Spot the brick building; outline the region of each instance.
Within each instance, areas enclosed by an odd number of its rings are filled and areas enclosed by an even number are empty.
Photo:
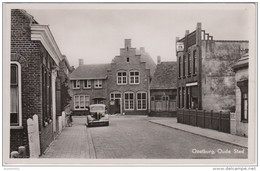
[[[248,41],[238,41],[220,40],[216,40],[202,29],[200,24],[198,22],[196,30],[191,33],[187,30],[184,37],[176,40],[176,51],[178,66],[178,79],[177,83],[178,91],[178,108],[190,109],[198,109],[218,111],[222,110],[233,111],[235,110],[235,74],[232,69],[232,66],[238,61],[248,48]]]
[[[231,123],[231,133],[238,135],[244,136],[248,137],[248,122],[249,114],[248,110],[249,106],[248,87],[248,76],[249,56],[247,52],[233,67],[233,70],[237,73],[235,74],[236,86],[236,106],[234,123]]]
[[[82,59],[80,59],[79,62],[79,67],[74,70],[70,76],[71,86],[70,92],[72,99],[71,109],[73,110],[73,114],[76,115],[85,115],[87,107],[91,104],[104,104],[108,105],[107,96],[108,83],[107,78],[108,72],[107,72],[110,68],[110,64],[100,64],[84,65]]]
[[[161,62],[161,60],[159,56],[158,55],[156,69],[152,79],[150,88],[151,104],[151,108],[149,116],[176,116],[177,106],[176,98],[177,96],[177,73],[178,75],[177,66],[177,62]]]
[[[109,113],[141,114],[147,114],[149,107],[149,86],[151,78],[151,73],[153,73],[155,69],[155,64],[149,54],[145,52],[143,47],[139,50],[131,47],[131,39],[125,39],[125,47],[120,49],[120,55],[115,57],[110,64],[81,65],[71,74],[71,94],[73,98],[73,105],[72,109],[74,114],[81,113],[81,115],[89,104],[104,103],[108,108]]]
[[[59,85],[65,84],[62,80],[66,79],[67,75],[62,75],[63,70],[70,69],[68,62],[64,56],[61,53],[48,26],[38,24],[33,18],[33,17],[24,10],[15,9],[11,11],[11,77],[10,90],[11,94],[10,119],[10,151],[17,150],[19,146],[24,146],[27,148],[27,152],[29,153],[28,146],[27,119],[32,117],[36,113],[39,119],[40,142],[41,154],[53,140],[56,134],[56,116],[62,111],[61,104],[62,95],[57,90],[57,97],[56,94],[56,87],[59,91]],[[66,67],[64,67],[59,71],[60,66],[65,59]]]

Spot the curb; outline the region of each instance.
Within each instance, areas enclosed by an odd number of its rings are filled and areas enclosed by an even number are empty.
[[[196,135],[203,137],[210,138],[210,139],[217,140],[217,141],[226,143],[238,146],[244,148],[248,149],[248,147],[246,146],[244,146],[240,144],[230,142],[222,140],[217,139],[212,137],[207,136],[192,132],[191,132],[178,128],[167,125],[152,121],[153,120],[149,120],[149,122],[163,126],[171,128],[182,131],[190,133]]]

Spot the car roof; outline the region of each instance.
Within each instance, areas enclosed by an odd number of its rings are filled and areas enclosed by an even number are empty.
[[[104,106],[105,108],[105,104],[93,104],[91,105],[90,106],[90,107],[95,106]]]

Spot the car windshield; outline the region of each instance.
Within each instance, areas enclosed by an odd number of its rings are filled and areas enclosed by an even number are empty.
[[[91,109],[90,110],[91,112],[96,111],[101,111],[99,110],[104,111],[105,111],[105,107],[103,106],[93,106],[89,108]]]

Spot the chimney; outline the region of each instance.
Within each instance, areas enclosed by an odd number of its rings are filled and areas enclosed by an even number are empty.
[[[197,24],[197,29],[201,29],[201,23],[199,21]]]
[[[125,39],[125,48],[128,48],[126,47],[131,48],[131,39]]]
[[[186,30],[185,32],[185,36],[189,34],[189,30]]]
[[[161,62],[161,57],[159,56],[157,56],[157,64],[160,64]]]
[[[84,59],[79,59],[79,66],[85,65],[84,64]]]

